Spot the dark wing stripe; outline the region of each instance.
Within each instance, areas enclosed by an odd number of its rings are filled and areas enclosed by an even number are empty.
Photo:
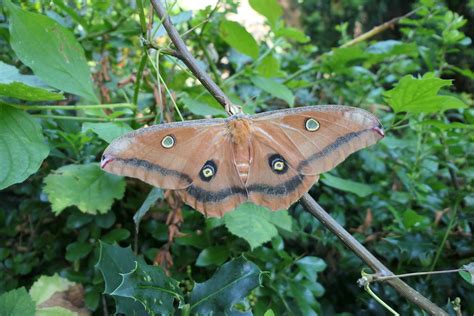
[[[238,187],[232,187],[224,189],[217,191],[212,191],[206,190],[194,185],[191,185],[185,189],[190,196],[194,197],[198,201],[205,203],[213,203],[219,202],[227,198],[237,194],[243,195],[247,198],[247,192],[244,188]]]
[[[127,165],[130,165],[134,167],[141,168],[155,172],[157,172],[164,176],[171,176],[179,178],[189,183],[189,184],[193,182],[190,176],[184,173],[174,170],[165,168],[157,164],[148,161],[135,158],[131,158],[127,159],[123,158],[115,158],[114,156],[113,160],[121,162]]]
[[[260,193],[268,195],[284,195],[289,194],[296,190],[303,182],[304,175],[297,175],[292,178],[278,185],[272,186],[265,184],[252,184],[247,188],[248,192],[253,192]]]
[[[301,161],[298,165],[297,169],[300,173],[302,169],[310,164],[316,160],[323,158],[339,148],[340,147],[348,143],[355,138],[357,138],[363,134],[367,132],[372,131],[372,129],[363,130],[356,132],[352,132],[345,135],[339,137],[332,143],[324,148],[320,151],[316,152],[305,160]]]

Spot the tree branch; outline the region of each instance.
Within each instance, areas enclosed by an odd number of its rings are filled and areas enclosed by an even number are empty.
[[[393,276],[394,274],[373,255],[338,223],[307,193],[301,198],[302,203],[308,211],[339,238],[348,247],[355,253],[368,265],[379,274],[383,276]],[[198,67],[197,62],[189,52],[180,36],[172,24],[160,0],[151,0],[157,14],[163,21],[164,26],[176,48],[182,57],[183,62],[187,65],[200,82],[204,85],[216,100],[228,110],[229,99],[204,71]],[[404,297],[432,315],[449,315],[444,311],[398,278],[385,280]]]

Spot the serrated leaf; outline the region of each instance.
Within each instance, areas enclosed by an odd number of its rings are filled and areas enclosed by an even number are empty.
[[[142,304],[146,311],[151,314],[166,315],[173,314],[175,309],[173,305],[175,299],[183,300],[182,294],[177,281],[166,276],[161,267],[148,265],[141,259],[135,261],[135,266],[133,270],[123,275],[122,283],[110,294],[117,296],[132,298]]]
[[[151,189],[145,200],[133,217],[134,222],[136,226],[138,226],[141,219],[148,211],[153,204],[159,199],[164,199],[163,190],[155,187]]]
[[[69,165],[61,167],[46,177],[44,181],[45,185],[44,192],[48,194],[49,201],[52,203],[52,209],[54,213],[58,214],[68,206],[77,206],[82,212],[92,214],[101,213],[105,213],[111,208],[114,199],[121,199],[125,191],[125,183],[124,178],[104,172],[96,163],[81,165]]]
[[[215,265],[219,266],[225,262],[229,257],[230,253],[228,247],[222,246],[214,246],[203,249],[196,260],[196,266],[200,266],[202,267],[206,266]]]
[[[450,109],[467,107],[461,100],[451,96],[438,95],[439,90],[443,87],[452,85],[452,80],[447,80],[434,77],[430,74],[426,74],[421,78],[415,78],[410,75],[404,76],[399,82],[395,88],[384,93],[385,100],[392,108],[396,112],[421,113],[426,113],[441,112]]]
[[[353,193],[360,197],[365,197],[373,193],[373,189],[369,185],[362,183],[337,177],[327,173],[322,177],[321,182],[331,187],[347,192]]]
[[[460,271],[459,273],[463,279],[472,285],[474,285],[474,262],[472,262],[466,265],[462,265],[464,266],[462,267],[468,271]]]
[[[4,0],[8,13],[9,21],[10,43],[18,58],[26,65],[32,69],[35,74],[51,86],[83,97],[94,102],[99,102],[94,92],[89,68],[83,50],[71,32],[49,17],[39,14],[24,11],[11,3],[10,0]]]
[[[295,98],[291,90],[284,85],[272,79],[265,78],[256,76],[251,78],[252,83],[259,88],[270,94],[275,97],[283,100],[287,102],[290,107],[293,107]]]
[[[296,261],[296,264],[300,269],[306,277],[307,279],[311,281],[315,281],[317,277],[317,273],[324,271],[327,266],[324,260],[320,258],[312,256],[306,256]]]
[[[105,284],[104,294],[110,294],[122,283],[122,275],[131,271],[135,266],[136,257],[133,253],[130,247],[124,248],[114,245],[107,244],[100,241],[100,254],[96,267],[102,274]],[[145,316],[149,314],[145,310],[142,304],[139,303],[130,298],[117,296],[113,296],[116,303],[116,313],[121,313],[127,315]]]
[[[258,57],[259,52],[259,48],[257,43],[251,34],[242,26],[237,22],[225,20],[220,23],[219,31],[220,35],[224,41],[236,50],[255,59]]]
[[[240,257],[225,264],[208,280],[202,283],[197,283],[190,294],[190,310],[192,314],[205,315],[226,315],[231,314],[234,310],[232,309],[233,305],[239,302],[250,293],[250,291],[260,285],[260,278],[261,270],[253,263],[242,257]]]
[[[47,86],[36,77],[34,76],[20,74],[18,70],[13,66],[4,63],[0,61],[0,96],[4,96],[29,101],[34,101],[63,100],[64,96],[59,93],[52,92],[46,89]]]
[[[0,315],[5,316],[35,316],[35,305],[31,298],[24,287],[20,287],[22,288],[15,289],[0,295]]]
[[[267,18],[272,28],[275,28],[277,22],[283,14],[283,10],[281,6],[277,0],[249,0],[249,4],[254,10]]]
[[[5,188],[13,184],[22,182],[32,174],[36,172],[43,161],[49,154],[49,149],[45,142],[41,127],[30,115],[20,110],[4,105],[0,105],[0,190]]]
[[[190,98],[184,98],[182,101],[190,111],[194,114],[203,116],[212,115],[210,116],[222,115],[226,115],[226,113],[224,109],[220,105],[215,103],[216,102],[205,102],[209,100],[198,100]]]
[[[89,130],[93,131],[96,134],[102,139],[108,143],[110,143],[115,139],[129,132],[134,130],[128,125],[124,123],[116,122],[97,123],[93,123],[85,122],[82,127],[82,132],[85,132]]]
[[[252,249],[257,247],[270,240],[278,234],[276,226],[280,227],[287,230],[291,230],[291,218],[286,211],[272,211],[263,207],[248,203],[244,203],[233,211],[225,214],[224,219],[225,225],[231,233],[244,239],[249,243]]]
[[[63,278],[56,274],[52,276],[41,276],[32,286],[29,291],[31,297],[35,302],[37,306],[41,304],[52,297],[56,292],[61,292],[66,291],[69,287],[74,285],[75,283],[71,282],[64,278]]]

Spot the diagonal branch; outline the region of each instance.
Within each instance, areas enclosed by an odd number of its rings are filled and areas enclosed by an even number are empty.
[[[309,212],[331,231],[349,248],[378,274],[384,276],[390,276],[394,275],[391,271],[350,234],[335,220],[307,193],[301,199],[302,203]],[[217,85],[212,80],[209,75],[199,68],[197,62],[188,50],[186,46],[168,17],[165,9],[160,0],[151,0],[157,14],[163,21],[164,26],[182,59],[201,83],[205,86],[217,101],[227,109],[230,103],[229,99]],[[398,278],[393,278],[385,281],[399,292],[404,297],[424,310],[433,315],[448,315],[445,311],[436,305]]]

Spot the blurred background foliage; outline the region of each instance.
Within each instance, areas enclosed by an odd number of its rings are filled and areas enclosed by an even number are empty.
[[[59,291],[76,291],[77,305],[65,307],[75,314],[88,310],[97,315],[114,312],[115,305],[104,286],[104,266],[114,253],[125,262],[140,254],[148,264],[160,265],[193,302],[193,283],[218,279],[217,268],[243,254],[253,271],[262,270],[260,287],[240,293],[242,297],[234,309],[260,315],[298,315],[382,315],[386,311],[355,283],[366,265],[297,203],[287,211],[273,214],[245,205],[222,219],[209,219],[181,204],[171,193],[153,189],[135,179],[124,179],[103,173],[96,163],[110,140],[123,133],[155,122],[224,116],[224,112],[178,59],[172,57],[170,42],[156,15],[151,23],[150,3],[138,1],[51,1],[17,1],[22,11],[3,0],[0,18],[0,144],[0,181],[0,294],[0,303],[29,295],[21,287],[26,288],[39,309],[38,287],[54,284]],[[232,99],[250,113],[311,104],[346,104],[368,109],[380,118],[388,135],[381,143],[355,154],[325,177],[309,192],[322,206],[396,274],[458,268],[474,260],[473,132],[473,38],[474,1],[452,0],[389,1],[355,0],[250,1],[257,23],[239,9],[239,1],[227,0],[189,10],[190,1],[168,2],[169,14],[196,58]],[[474,285],[456,273],[409,278],[407,283],[453,315],[457,296],[466,316],[474,313]],[[374,284],[374,291],[402,314],[423,314],[388,286]],[[368,40],[344,47],[353,38],[413,10],[417,11]],[[100,242],[132,247],[135,254],[121,248],[104,248],[99,266]],[[52,30],[61,36],[54,44],[43,30]],[[29,11],[48,17],[47,22],[21,12]],[[52,20],[73,33],[72,38],[52,24]],[[75,110],[42,105],[80,105]],[[230,270],[241,258],[225,265]],[[24,303],[25,311],[36,307]],[[69,80],[60,77],[70,71]]]

